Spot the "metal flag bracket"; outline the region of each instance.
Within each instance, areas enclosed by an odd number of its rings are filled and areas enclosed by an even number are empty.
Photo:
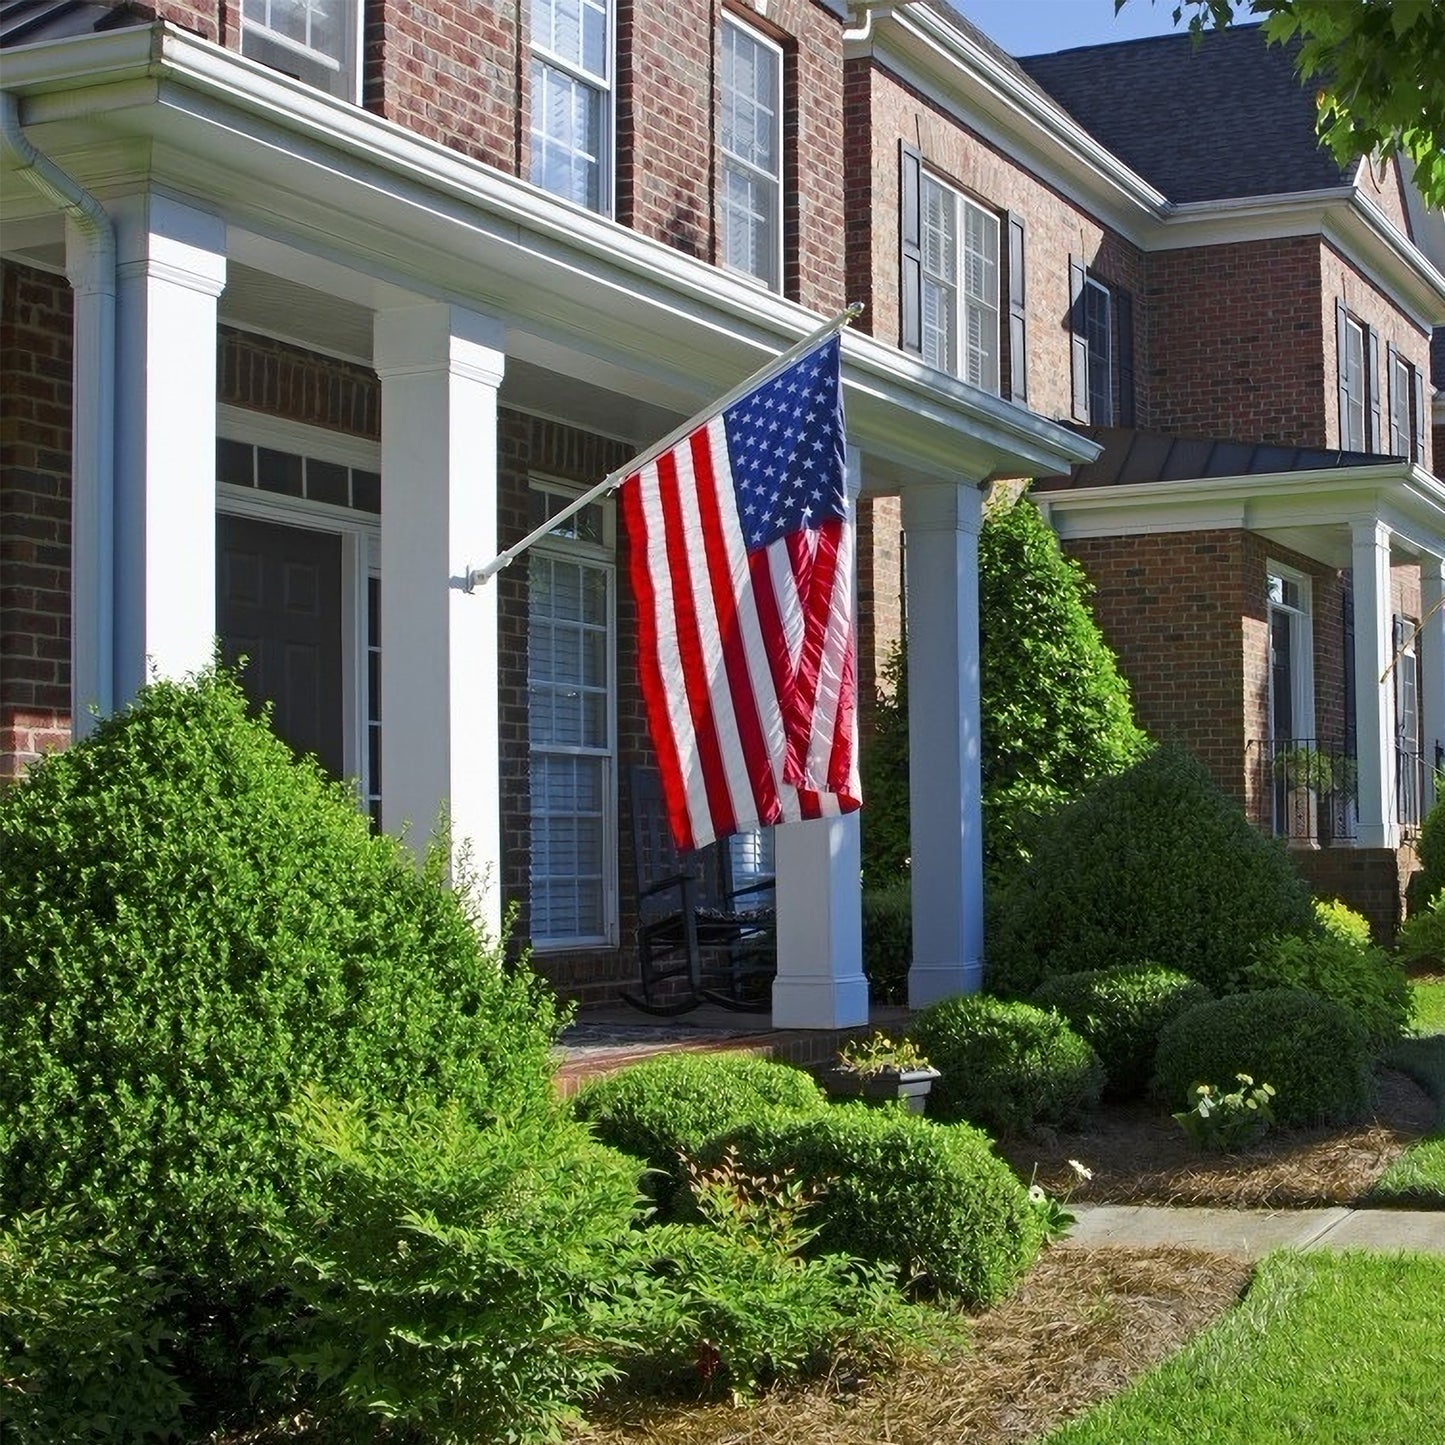
[[[533,545],[595,500],[619,488],[628,477],[674,446],[710,417],[720,413],[789,365],[832,334],[855,320],[865,310],[863,302],[853,302],[824,325],[808,335],[740,383],[719,400],[714,401],[620,468],[608,474],[604,479],[512,546],[502,551],[483,567],[466,569],[463,591],[471,595],[478,583],[485,583]]]

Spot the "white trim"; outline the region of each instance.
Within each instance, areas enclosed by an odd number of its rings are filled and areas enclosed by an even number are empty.
[[[298,422],[230,404],[218,404],[216,425],[219,438],[267,447],[367,471],[380,473],[381,449],[378,440]]]

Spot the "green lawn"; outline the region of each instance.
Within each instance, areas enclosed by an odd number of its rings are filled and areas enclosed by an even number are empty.
[[[1278,1445],[1282,1442],[1328,1442],[1332,1445],[1414,1445],[1441,1438],[1445,1347],[1445,1257],[1283,1252],[1264,1259],[1244,1300],[1183,1350],[1126,1391],[1045,1438],[1050,1445]]]
[[[1417,1037],[1402,1040],[1386,1053],[1385,1062],[1413,1076],[1437,1103],[1436,1127],[1431,1135],[1411,1146],[1386,1172],[1371,1190],[1371,1202],[1445,1209],[1445,979],[1414,980]]]
[[[1445,1034],[1445,978],[1415,979],[1413,986],[1416,1007],[1415,1032],[1422,1035],[1435,1034]]]

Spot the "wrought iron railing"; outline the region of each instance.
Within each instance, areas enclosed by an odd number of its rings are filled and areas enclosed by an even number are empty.
[[[1250,786],[1261,824],[1275,835],[1294,843],[1328,845],[1355,840],[1357,832],[1357,761],[1353,751],[1338,744],[1307,738],[1250,740],[1246,752]]]
[[[1406,832],[1418,831],[1426,810],[1426,761],[1424,752],[1418,748],[1397,744],[1395,758],[1396,820]]]

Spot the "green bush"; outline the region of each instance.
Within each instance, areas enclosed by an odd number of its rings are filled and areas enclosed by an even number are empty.
[[[1427,813],[1416,841],[1416,853],[1421,866],[1410,878],[1407,890],[1407,917],[1424,910],[1445,888],[1445,785],[1445,775],[1437,778],[1437,800]]]
[[[1370,925],[1365,917],[1339,900],[1325,900],[1315,899],[1313,906],[1317,922],[1325,933],[1344,942],[1354,944],[1362,948],[1369,947],[1373,941]]]
[[[1105,1072],[1095,1051],[1060,1016],[1025,1003],[1004,1001],[985,994],[947,998],[918,1013],[912,1023],[909,1035],[940,1073],[929,1098],[929,1113],[940,1120],[963,1120],[1005,1135],[1027,1133],[1041,1126],[1066,1127],[1080,1121],[1098,1104]]]
[[[842,1104],[816,1116],[771,1116],[739,1130],[731,1139],[745,1168],[802,1180],[825,1187],[815,1214],[818,1232],[808,1249],[814,1254],[839,1253],[897,1266],[902,1277],[960,1297],[971,1306],[984,1307],[1005,1295],[1034,1258],[1041,1240],[1041,1224],[1023,1186],[992,1150],[988,1136],[965,1125],[944,1126],[901,1109],[874,1109],[862,1104]]]
[[[279,1283],[290,1291],[286,1314],[276,1323],[273,1350],[325,1419],[351,1423],[360,1437],[370,1416],[421,1428],[427,1440],[553,1440],[559,1427],[576,1419],[576,1407],[616,1373],[617,1344],[596,1322],[614,1284],[615,1261],[627,1242],[637,1199],[638,1163],[597,1144],[582,1127],[562,1117],[498,1121],[482,1128],[463,1108],[422,1102],[403,1108],[369,1107],[312,1094],[291,1112],[304,1167],[314,1180],[303,1207],[269,1227]]]
[[[864,738],[860,759],[861,782],[869,804],[860,813],[861,862],[865,886],[870,889],[886,889],[908,878],[911,852],[910,811],[908,689],[906,647],[902,641],[893,643],[880,669],[880,686],[876,692],[872,732]]]
[[[328,782],[313,763],[297,763],[225,675],[207,674],[187,684],[156,682],[128,709],[0,795],[0,1172],[0,1210],[16,1213],[63,1201],[95,1216],[97,1229],[125,1228],[136,1269],[156,1270],[189,1372],[239,1367],[255,1299],[271,1286],[261,1228],[301,1206],[306,1188],[283,1117],[308,1083],[366,1101],[454,1101],[472,1120],[551,1118],[555,1010],[531,977],[504,972],[498,945],[480,938],[466,893],[441,887],[443,855],[435,851],[422,871],[394,841],[373,835],[349,787]]]
[[[652,1387],[663,1379],[696,1389],[748,1394],[773,1381],[872,1360],[891,1351],[906,1313],[890,1266],[867,1265],[841,1253],[806,1257],[803,1252],[818,1233],[811,1219],[826,1184],[813,1184],[795,1174],[753,1174],[739,1164],[735,1150],[728,1148],[711,1168],[688,1162],[688,1193],[703,1224],[664,1224],[637,1233],[630,1279],[647,1284],[619,1292],[617,1312],[642,1350],[631,1372]]]
[[[573,1100],[575,1116],[591,1125],[603,1143],[646,1162],[658,1173],[645,1181],[665,1214],[684,1182],[683,1156],[698,1157],[709,1142],[772,1108],[817,1113],[827,1108],[827,1098],[808,1073],[790,1066],[743,1054],[678,1054],[663,1055],[587,1084]]]
[[[1118,1099],[1143,1096],[1153,1075],[1156,1046],[1162,1027],[1183,1012],[1212,997],[1205,987],[1176,970],[1146,964],[1057,975],[1045,981],[1033,995],[1034,1005],[1059,1012],[1099,1056],[1107,1075],[1106,1094]]]
[[[910,884],[906,881],[886,888],[865,888],[862,897],[862,943],[864,972],[868,980],[870,1001],[890,1005],[907,1004],[908,974],[912,959],[911,900]]]
[[[0,1422],[13,1432],[13,1445],[48,1445],[57,1440],[124,1439],[169,1434],[178,1427],[186,1395],[166,1365],[167,1330],[162,1322],[163,1292],[152,1270],[135,1267],[126,1241],[115,1236],[98,1237],[68,1208],[14,1215],[0,1229]]]
[[[1343,937],[1337,932],[1326,932],[1313,937],[1284,937],[1265,946],[1256,961],[1245,970],[1244,981],[1249,989],[1291,988],[1305,989],[1346,1009],[1364,1027],[1371,1049],[1377,1052],[1406,1032],[1413,1014],[1413,996],[1405,974],[1383,949]]]
[[[1202,1082],[1224,1088],[1241,1073],[1276,1090],[1273,1106],[1276,1121],[1283,1126],[1350,1120],[1361,1116],[1372,1098],[1371,1057],[1364,1028],[1346,1009],[1301,989],[1277,988],[1225,997],[1190,1009],[1166,1026],[1160,1037],[1155,1084],[1157,1095],[1173,1109],[1192,1105],[1189,1091]]]
[[[1090,610],[1090,584],[1079,564],[1065,555],[1054,532],[1028,497],[1001,496],[988,505],[979,539],[981,750],[986,848],[991,865],[1006,866],[1025,850],[1035,817],[1083,793],[1095,779],[1120,771],[1145,753],[1149,740],[1134,722],[1129,690]]]
[[[1426,905],[1411,912],[1400,932],[1397,942],[1397,948],[1402,959],[1406,961],[1426,961],[1437,965],[1445,960],[1445,890],[1441,890],[1432,897]]]
[[[1163,961],[1220,994],[1236,986],[1259,944],[1272,937],[1315,931],[1310,895],[1278,841],[1264,837],[1221,792],[1198,761],[1181,749],[1164,746],[1120,775],[1104,779],[1084,798],[1041,823],[1033,835],[1031,856],[996,899],[989,915],[990,988],[1003,995],[1024,996],[1053,974]]]

